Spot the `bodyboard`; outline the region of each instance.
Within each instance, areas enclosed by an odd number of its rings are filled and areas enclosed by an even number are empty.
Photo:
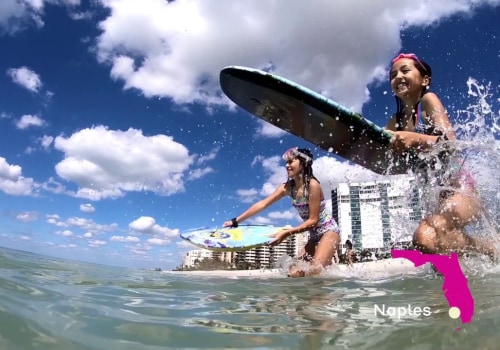
[[[220,73],[220,84],[223,92],[235,103],[240,107],[254,115],[282,129],[310,142],[324,150],[333,153],[379,174],[402,174],[407,172],[408,168],[406,157],[394,155],[390,147],[391,134],[359,114],[305,87],[279,76],[259,70],[245,67],[230,66],[223,69]]]
[[[180,237],[194,245],[204,249],[219,251],[243,251],[252,249],[266,244],[273,240],[272,235],[286,227],[278,227],[270,225],[240,225],[237,227],[210,228],[197,229],[181,232]]]

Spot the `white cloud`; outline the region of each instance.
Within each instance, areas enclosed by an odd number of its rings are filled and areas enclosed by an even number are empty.
[[[219,86],[218,73],[226,65],[242,65],[257,68],[274,67],[276,73],[324,94],[358,111],[369,98],[367,85],[377,79],[386,79],[385,68],[401,46],[400,31],[412,26],[427,26],[454,14],[471,12],[480,5],[498,5],[500,0],[452,0],[415,2],[408,0],[399,1],[385,0],[376,1],[326,0],[305,1],[199,0],[169,2],[162,0],[142,1],[139,6],[136,0],[99,0],[109,11],[109,16],[98,25],[102,32],[97,39],[96,50],[99,60],[111,65],[111,77],[122,82],[126,89],[136,89],[146,96],[171,97],[176,103],[189,103],[195,101],[206,103],[225,103],[218,93]]]
[[[22,176],[22,168],[18,165],[11,165],[7,162],[5,158],[0,157],[0,190],[7,194],[16,196],[23,195],[25,196],[34,194],[34,190],[38,188],[38,186],[32,178],[26,178]]]
[[[140,241],[141,240],[137,237],[133,236],[117,236],[115,235],[110,238],[111,241],[125,243],[139,243]]]
[[[45,135],[38,139],[38,141],[43,149],[48,149],[54,140],[54,137],[46,135]]]
[[[146,96],[169,97],[180,104],[198,101],[209,104],[228,103],[219,93],[218,74],[222,67],[229,65],[243,65],[257,68],[272,67],[277,74],[287,77],[324,94],[358,111],[369,98],[367,85],[377,79],[385,78],[385,68],[401,46],[400,31],[411,26],[428,26],[455,14],[468,14],[482,6],[499,6],[500,0],[452,0],[415,2],[410,0],[396,1],[388,0],[355,2],[348,0],[316,0],[312,3],[300,1],[295,2],[264,0],[257,2],[250,0],[197,0],[185,1],[143,0],[140,4],[135,0],[100,0],[96,3],[109,10],[109,16],[99,23],[100,35],[96,41],[95,51],[100,61],[110,65],[110,73],[113,78],[122,82],[126,89],[137,89]],[[68,7],[73,19],[88,18],[91,14],[78,11],[81,0],[2,0],[0,4],[0,27],[11,34],[23,28],[26,23],[34,23],[39,27],[43,26],[44,7],[48,4]],[[26,85],[38,90],[37,83]]]
[[[88,203],[85,203],[80,205],[80,209],[82,212],[89,213],[93,213],[95,212],[95,208],[92,204]]]
[[[0,28],[2,32],[13,34],[22,29],[28,24],[33,22],[36,26],[40,27],[44,25],[41,19],[42,9],[36,2],[32,2],[13,0],[4,0],[0,2]]]
[[[174,230],[163,227],[157,224],[154,218],[145,216],[141,216],[141,217],[135,220],[129,224],[129,228],[134,231],[146,234],[156,235],[170,238],[177,237],[179,233],[177,229]]]
[[[12,35],[24,29],[31,24],[33,24],[37,27],[40,28],[44,26],[44,22],[42,18],[44,14],[44,8],[46,4],[56,5],[69,7],[71,9],[81,4],[81,0],[0,0],[0,32],[6,32]]]
[[[54,225],[58,227],[76,228],[85,231],[84,236],[88,238],[97,235],[110,232],[115,232],[118,228],[118,224],[114,223],[106,225],[98,224],[92,220],[86,218],[74,217],[70,217],[65,220],[61,218],[56,214],[52,214],[50,215],[46,215],[46,219],[47,223]]]
[[[180,249],[191,250],[193,249],[193,245],[190,243],[184,240],[178,240],[176,243],[177,248]]]
[[[258,123],[257,134],[264,137],[277,138],[287,134],[287,132],[271,124],[260,119],[258,119]]]
[[[18,165],[12,165],[8,164],[5,158],[1,157],[0,158],[0,178],[5,179],[12,180],[16,180],[21,176],[22,172],[22,168]]]
[[[7,74],[10,76],[13,82],[33,92],[37,92],[41,89],[42,85],[43,85],[39,75],[35,72],[24,66],[19,68],[11,68],[7,70]]]
[[[81,188],[74,192],[64,190],[65,193],[76,197],[90,200],[97,201],[108,198],[115,198],[122,197],[124,194],[122,190],[118,188],[112,189],[96,190],[89,188]]]
[[[259,191],[253,188],[251,189],[241,189],[237,190],[237,194],[240,198],[241,201],[245,203],[250,203],[256,201],[258,198]]]
[[[213,168],[209,167],[204,167],[206,168],[201,168],[190,170],[187,178],[189,180],[196,180],[201,178],[206,175],[214,172]]]
[[[279,185],[287,180],[287,176],[285,167],[281,157],[279,156],[274,156],[268,158],[260,157],[256,157],[253,164],[257,163],[262,166],[266,174],[268,174],[268,179],[264,183],[261,188],[259,192],[260,196],[266,196],[271,194]]]
[[[82,11],[78,12],[73,12],[69,13],[70,18],[74,20],[83,20],[90,19],[93,17],[93,13],[89,11]]]
[[[271,225],[276,224],[276,221],[268,217],[264,216],[255,216],[248,221],[252,223],[252,224],[261,225]]]
[[[290,220],[298,217],[297,213],[296,213],[292,211],[285,211],[281,212],[273,211],[268,214],[268,217],[272,219],[281,219]]]
[[[196,160],[197,165],[198,164],[202,164],[215,159],[220,149],[218,148],[216,148],[211,150],[206,154],[200,155],[199,154]]]
[[[362,167],[346,161],[341,161],[331,156],[323,156],[313,161],[313,172],[320,182],[325,192],[325,197],[330,197],[330,193],[332,189],[337,187],[339,183],[348,182],[355,182],[372,181],[376,179],[381,179],[386,178]]]
[[[105,198],[114,198],[123,196],[125,191],[150,191],[164,196],[184,191],[184,176],[193,162],[193,157],[189,155],[186,147],[176,142],[170,137],[164,135],[144,136],[141,130],[130,129],[126,131],[108,130],[104,125],[81,130],[68,137],[61,136],[55,137],[54,146],[57,150],[64,152],[65,158],[56,165],[56,172],[62,178],[77,184],[80,188],[74,195],[78,197],[94,200]]]
[[[25,150],[25,154],[31,154],[36,151],[40,149],[47,151],[52,143],[54,138],[50,136],[45,135],[35,140],[35,146],[28,146]],[[33,125],[38,126],[42,126],[46,125],[45,121],[35,116],[34,118],[38,118],[38,120],[34,119],[30,120],[26,119],[20,120],[16,123],[17,128],[24,129],[28,127]]]
[[[302,220],[296,211],[292,208],[289,210],[280,212],[278,211],[274,211],[268,212],[265,216],[259,215],[251,219],[248,221],[254,224],[269,225],[276,225],[280,222],[285,222],[286,224],[293,225],[302,222]],[[331,204],[327,203],[330,207],[331,212]]]
[[[24,222],[30,222],[38,220],[38,213],[33,211],[28,211],[26,212],[18,213],[16,216],[16,220]]]
[[[103,246],[107,244],[107,242],[102,240],[89,240],[88,243],[89,246],[95,248],[97,248]]]
[[[26,129],[32,126],[36,126],[38,127],[43,126],[45,125],[45,121],[39,117],[35,115],[23,115],[16,123],[16,127],[19,129]]]
[[[58,231],[57,234],[65,237],[70,237],[74,235],[72,231],[68,230],[63,230],[65,231]]]
[[[57,214],[49,214],[47,215],[46,216],[47,220],[59,220],[60,218],[61,217]]]
[[[65,188],[61,183],[57,181],[52,177],[50,177],[46,182],[41,185],[42,188],[47,191],[58,194],[65,193],[66,189]]]
[[[112,232],[118,229],[118,224],[114,223],[106,225],[96,223],[92,220],[86,218],[74,217],[69,217],[65,222],[72,227],[77,227],[81,229],[95,233],[99,233]]]
[[[166,246],[167,245],[170,243],[170,240],[168,240],[157,238],[151,238],[147,240],[147,243],[154,245]]]

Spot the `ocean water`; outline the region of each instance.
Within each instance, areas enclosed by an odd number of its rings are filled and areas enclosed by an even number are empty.
[[[448,305],[442,290],[443,278],[430,271],[420,275],[410,274],[393,276],[389,273],[382,276],[369,273],[340,277],[331,275],[294,279],[279,276],[258,278],[234,278],[219,276],[180,274],[121,268],[64,260],[0,248],[0,350],[155,349],[407,349],[417,350],[438,349],[500,349],[500,265],[494,266],[481,260],[465,261],[463,265],[475,303],[475,311],[472,322],[463,325],[459,319],[450,319]],[[454,145],[463,149],[468,167],[476,179],[478,189],[484,201],[484,215],[473,231],[499,247],[500,215],[500,113],[492,108],[488,102],[492,95],[488,87],[470,79],[468,95],[474,100],[466,110],[453,111],[459,122],[456,130],[461,140]],[[392,310],[406,310],[407,315],[398,315]],[[419,315],[417,308],[427,311]]]
[[[443,279],[433,273],[371,279],[322,277],[295,279],[278,276],[270,278],[242,278],[208,277],[111,267],[64,260],[0,248],[0,349],[12,350],[47,349],[301,349],[499,349],[500,338],[500,269],[478,261],[466,263],[465,269],[475,301],[475,314],[471,323],[464,324],[448,316],[448,306],[441,290]],[[388,311],[390,307],[429,309],[429,315],[395,317],[375,313],[375,306]]]

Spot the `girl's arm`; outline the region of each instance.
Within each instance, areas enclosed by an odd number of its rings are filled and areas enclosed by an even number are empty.
[[[258,213],[270,206],[282,198],[287,195],[286,184],[282,184],[277,187],[275,191],[267,197],[257,202],[250,207],[244,212],[237,217],[236,218],[237,223],[240,223]],[[233,225],[232,221],[226,221],[223,225],[224,227]]]
[[[434,126],[435,131],[442,133],[442,137],[448,140],[455,140],[456,138],[455,134],[453,130],[448,116],[444,107],[442,103],[436,94],[432,93],[428,93],[423,96],[421,101],[423,113],[423,117],[426,123]],[[429,136],[434,138],[434,142],[438,141],[437,140],[438,136]]]
[[[407,151],[412,148],[423,151],[432,149],[434,146],[440,139],[451,140],[455,139],[455,135],[445,109],[442,103],[436,94],[429,92],[424,95],[421,100],[422,110],[422,117],[425,123],[433,126],[435,130],[440,132],[443,135],[430,135],[422,134],[410,131],[395,131],[395,117],[391,118],[387,126],[387,128],[393,135],[391,142],[396,150],[402,152]]]

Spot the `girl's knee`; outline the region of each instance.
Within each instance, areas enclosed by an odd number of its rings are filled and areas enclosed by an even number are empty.
[[[428,253],[432,253],[437,251],[438,245],[438,239],[436,229],[432,226],[426,221],[423,221],[419,226],[414,233],[413,238],[413,245],[419,250]]]
[[[422,227],[423,232],[424,231],[428,228],[432,228],[435,232],[446,232],[449,228],[450,224],[448,219],[443,215],[438,215],[434,214],[429,216],[425,218],[423,223],[421,224],[417,230]]]

